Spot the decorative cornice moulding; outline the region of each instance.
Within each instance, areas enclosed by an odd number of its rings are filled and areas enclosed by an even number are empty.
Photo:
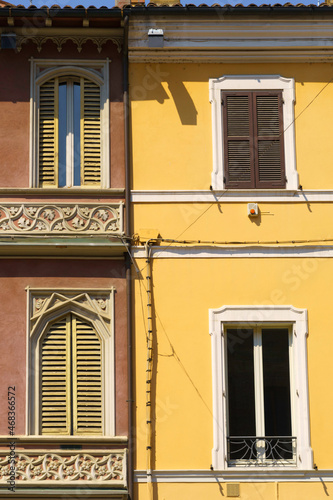
[[[123,203],[107,204],[72,204],[74,203],[60,204],[12,203],[0,204],[0,235],[22,234],[55,235],[72,235],[76,233],[87,235],[106,234],[110,235],[115,234],[123,234]]]
[[[68,41],[72,41],[76,46],[79,53],[82,51],[82,47],[86,42],[91,41],[96,45],[99,53],[101,53],[103,46],[109,41],[116,45],[118,53],[120,53],[122,47],[123,37],[90,35],[85,36],[65,35],[60,36],[54,35],[17,35],[17,50],[19,53],[22,49],[22,45],[30,42],[34,43],[37,47],[38,52],[41,52],[44,44],[49,41],[52,41],[57,47],[58,52],[61,52],[64,44]]]
[[[166,258],[202,259],[243,258],[333,258],[333,247],[330,245],[303,245],[293,246],[263,245],[234,246],[225,244],[224,246],[216,244],[211,246],[198,244],[197,246],[191,245],[191,247],[183,245],[167,246],[155,246],[151,247],[151,258],[157,259]],[[145,247],[132,247],[132,254],[136,259],[141,258],[146,258]]]
[[[115,28],[88,28],[84,27],[68,28],[61,28],[28,26],[22,28],[18,27],[13,28],[13,32],[16,34],[17,52],[21,51],[23,45],[29,42],[34,43],[37,47],[38,52],[41,52],[44,44],[49,41],[53,42],[57,47],[58,51],[61,52],[64,44],[68,41],[73,42],[77,48],[78,52],[82,51],[83,46],[86,42],[91,41],[95,44],[99,53],[101,52],[102,48],[107,42],[111,41],[117,48],[118,53],[121,53],[123,42],[123,30]],[[0,33],[4,30],[0,29]]]
[[[253,16],[250,23],[248,17],[233,19],[221,12],[218,19],[207,17],[199,20],[189,19],[181,16],[171,19],[167,19],[152,15],[143,22],[131,22],[129,36],[129,59],[133,62],[176,62],[180,63],[201,61],[211,63],[222,62],[253,62],[302,61],[306,62],[324,60],[329,60],[333,59],[332,21],[323,17],[315,20],[294,18],[288,20],[264,16],[261,20]],[[164,35],[164,47],[157,49],[148,48],[148,33],[149,28],[163,29]],[[183,30],[178,30],[180,24]]]

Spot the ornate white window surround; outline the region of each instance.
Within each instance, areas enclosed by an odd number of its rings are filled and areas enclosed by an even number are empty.
[[[213,412],[213,423],[214,445],[212,452],[212,463],[215,470],[232,470],[232,466],[228,466],[227,457],[227,384],[226,361],[226,348],[225,335],[227,327],[236,325],[245,328],[262,327],[290,327],[292,332],[292,346],[290,382],[292,405],[292,418],[293,434],[297,440],[296,464],[292,466],[285,465],[281,466],[274,464],[250,464],[244,468],[262,468],[285,470],[291,469],[309,470],[313,469],[313,455],[310,443],[309,403],[307,373],[307,352],[306,341],[308,333],[307,309],[297,309],[291,306],[224,306],[218,309],[209,309],[209,328],[212,345]],[[233,468],[238,471],[243,469],[238,465]]]
[[[42,336],[52,321],[69,313],[73,313],[80,318],[92,324],[101,342],[102,392],[102,402],[103,436],[110,437],[115,436],[115,416],[114,351],[114,289],[87,289],[83,290],[73,289],[52,290],[48,289],[28,289],[27,347],[27,435],[40,435],[40,429],[41,425],[40,418],[41,391],[40,384],[40,357]],[[73,437],[62,435],[61,439],[69,439]]]
[[[44,59],[36,60],[31,58],[30,107],[30,187],[40,187],[39,178],[39,168],[40,128],[39,124],[40,90],[41,86],[53,78],[64,79],[71,77],[89,81],[99,87],[100,91],[100,127],[101,131],[100,138],[100,183],[97,188],[110,188],[110,152],[109,129],[109,59],[105,60],[50,60]],[[67,144],[66,187],[73,187],[74,170],[73,161],[73,139],[73,128],[71,112],[67,104]],[[54,132],[56,142],[58,133]],[[86,187],[81,186],[82,190]]]
[[[213,190],[220,191],[226,189],[224,181],[225,174],[224,159],[223,131],[222,108],[221,93],[226,90],[233,91],[245,90],[250,91],[281,90],[283,98],[284,155],[285,164],[286,186],[286,190],[297,190],[299,185],[298,176],[296,169],[295,135],[294,130],[294,113],[295,91],[294,79],[290,78],[285,78],[278,75],[226,75],[216,79],[209,79],[209,98],[212,105],[212,128],[213,150],[213,169],[211,182]],[[239,192],[240,197],[243,194]]]

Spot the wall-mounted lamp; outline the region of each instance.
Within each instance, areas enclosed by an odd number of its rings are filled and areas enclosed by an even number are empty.
[[[164,34],[163,29],[149,29],[148,34],[148,47],[157,48],[162,48],[164,45]]]

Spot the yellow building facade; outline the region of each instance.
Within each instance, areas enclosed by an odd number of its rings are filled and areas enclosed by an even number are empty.
[[[333,210],[333,143],[331,137],[331,119],[333,115],[333,46],[329,36],[333,23],[331,7],[212,7],[149,7],[131,9],[129,28],[129,67],[132,165],[133,279],[133,328],[135,340],[135,431],[135,499],[218,499],[226,496],[252,500],[323,499],[333,494],[333,433],[332,428],[333,398],[332,327],[331,323],[333,260],[331,217]]]

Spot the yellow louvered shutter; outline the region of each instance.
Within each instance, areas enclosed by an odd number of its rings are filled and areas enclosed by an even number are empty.
[[[92,81],[81,78],[81,162],[81,185],[100,185],[101,181],[101,129],[100,106],[100,87]]]
[[[48,330],[42,341],[41,352],[41,434],[70,434],[70,409],[71,405],[70,396],[70,326],[69,318],[65,317],[51,325]]]
[[[58,101],[58,78],[53,78],[40,86],[39,105],[39,186],[41,187],[58,185]]]
[[[102,398],[101,375],[101,343],[96,333],[91,324],[82,320],[77,317],[73,317],[73,353],[75,352],[73,363],[73,371],[74,369],[73,382],[74,434],[101,434],[102,430]]]
[[[71,314],[50,326],[42,342],[41,368],[42,401],[41,424],[42,434],[68,434],[72,435],[93,434],[102,434],[102,391],[101,342],[91,323]]]

